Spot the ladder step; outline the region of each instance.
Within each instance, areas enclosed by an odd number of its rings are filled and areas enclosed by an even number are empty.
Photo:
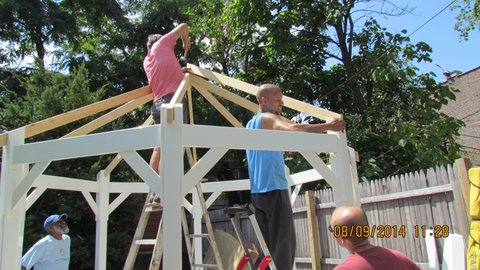
[[[156,239],[138,239],[140,240],[135,240],[134,244],[135,243],[137,245],[155,245],[156,241]]]
[[[214,268],[218,268],[218,265],[212,264],[193,264],[193,267],[199,267]]]
[[[144,211],[147,212],[155,212],[162,211],[163,209],[163,207],[161,206],[147,206]]]
[[[207,238],[211,236],[208,234],[189,234],[187,235],[189,238],[202,237]]]

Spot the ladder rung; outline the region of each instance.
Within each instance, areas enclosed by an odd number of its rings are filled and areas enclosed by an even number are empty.
[[[200,237],[204,237],[206,238],[211,236],[208,234],[189,234],[188,237],[191,238]]]
[[[155,245],[156,241],[156,239],[138,239],[140,240],[135,240],[135,244],[140,245]]]
[[[159,206],[158,207],[147,206],[144,211],[147,212],[155,212],[162,211],[163,209],[163,207]]]
[[[193,264],[194,267],[207,267],[214,268],[218,268],[218,265],[212,264]]]

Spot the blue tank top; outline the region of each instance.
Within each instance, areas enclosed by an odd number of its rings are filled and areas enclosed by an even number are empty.
[[[251,186],[251,193],[263,193],[275,190],[284,190],[288,189],[288,182],[285,176],[284,159],[283,152],[279,151],[246,150],[249,174]],[[246,128],[253,129],[262,129],[262,117],[264,113],[260,113],[256,115],[247,123]]]

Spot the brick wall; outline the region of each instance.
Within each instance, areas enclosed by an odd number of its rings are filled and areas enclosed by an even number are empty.
[[[469,157],[474,165],[480,165],[480,66],[450,79],[445,82],[448,85],[461,91],[456,94],[456,101],[450,101],[450,103],[440,110],[447,114],[463,121],[466,125],[462,130],[458,141],[465,146],[465,157]]]

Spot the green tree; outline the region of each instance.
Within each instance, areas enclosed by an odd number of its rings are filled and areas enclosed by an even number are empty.
[[[424,43],[411,44],[405,33],[391,34],[373,20],[367,21],[363,27],[354,24],[355,5],[360,1],[249,1],[233,1],[207,0],[199,1],[191,16],[196,19],[193,27],[203,52],[198,58],[225,73],[255,84],[266,81],[272,81],[281,85],[287,95],[344,114],[348,122],[348,134],[351,145],[359,151],[361,156],[360,173],[365,180],[450,162],[458,155],[459,145],[453,142],[461,123],[440,113],[438,109],[455,96],[452,90],[436,84],[431,74],[419,74],[414,64],[423,61],[430,61],[431,47]],[[380,10],[383,15],[400,15],[408,12],[408,8]],[[325,61],[333,56],[340,64],[325,69]],[[293,161],[294,167],[300,169],[304,163]],[[295,116],[287,110],[285,116],[290,117]],[[442,129],[441,136],[434,135]]]
[[[456,18],[457,20],[455,24],[455,29],[460,32],[460,36],[465,40],[468,40],[469,32],[473,31],[476,29],[480,29],[480,2],[477,0],[456,0],[454,4],[451,9],[459,9],[459,13]]]
[[[73,36],[76,29],[75,21],[72,16],[63,10],[57,1],[45,0],[28,1],[22,0],[18,1],[8,0],[0,2],[0,26],[1,24],[0,37],[3,40],[7,40],[10,44],[10,51],[9,56],[18,59],[22,59],[34,52],[38,60],[38,65],[44,66],[44,61],[46,54],[45,46],[51,43],[61,43],[67,38]]]

